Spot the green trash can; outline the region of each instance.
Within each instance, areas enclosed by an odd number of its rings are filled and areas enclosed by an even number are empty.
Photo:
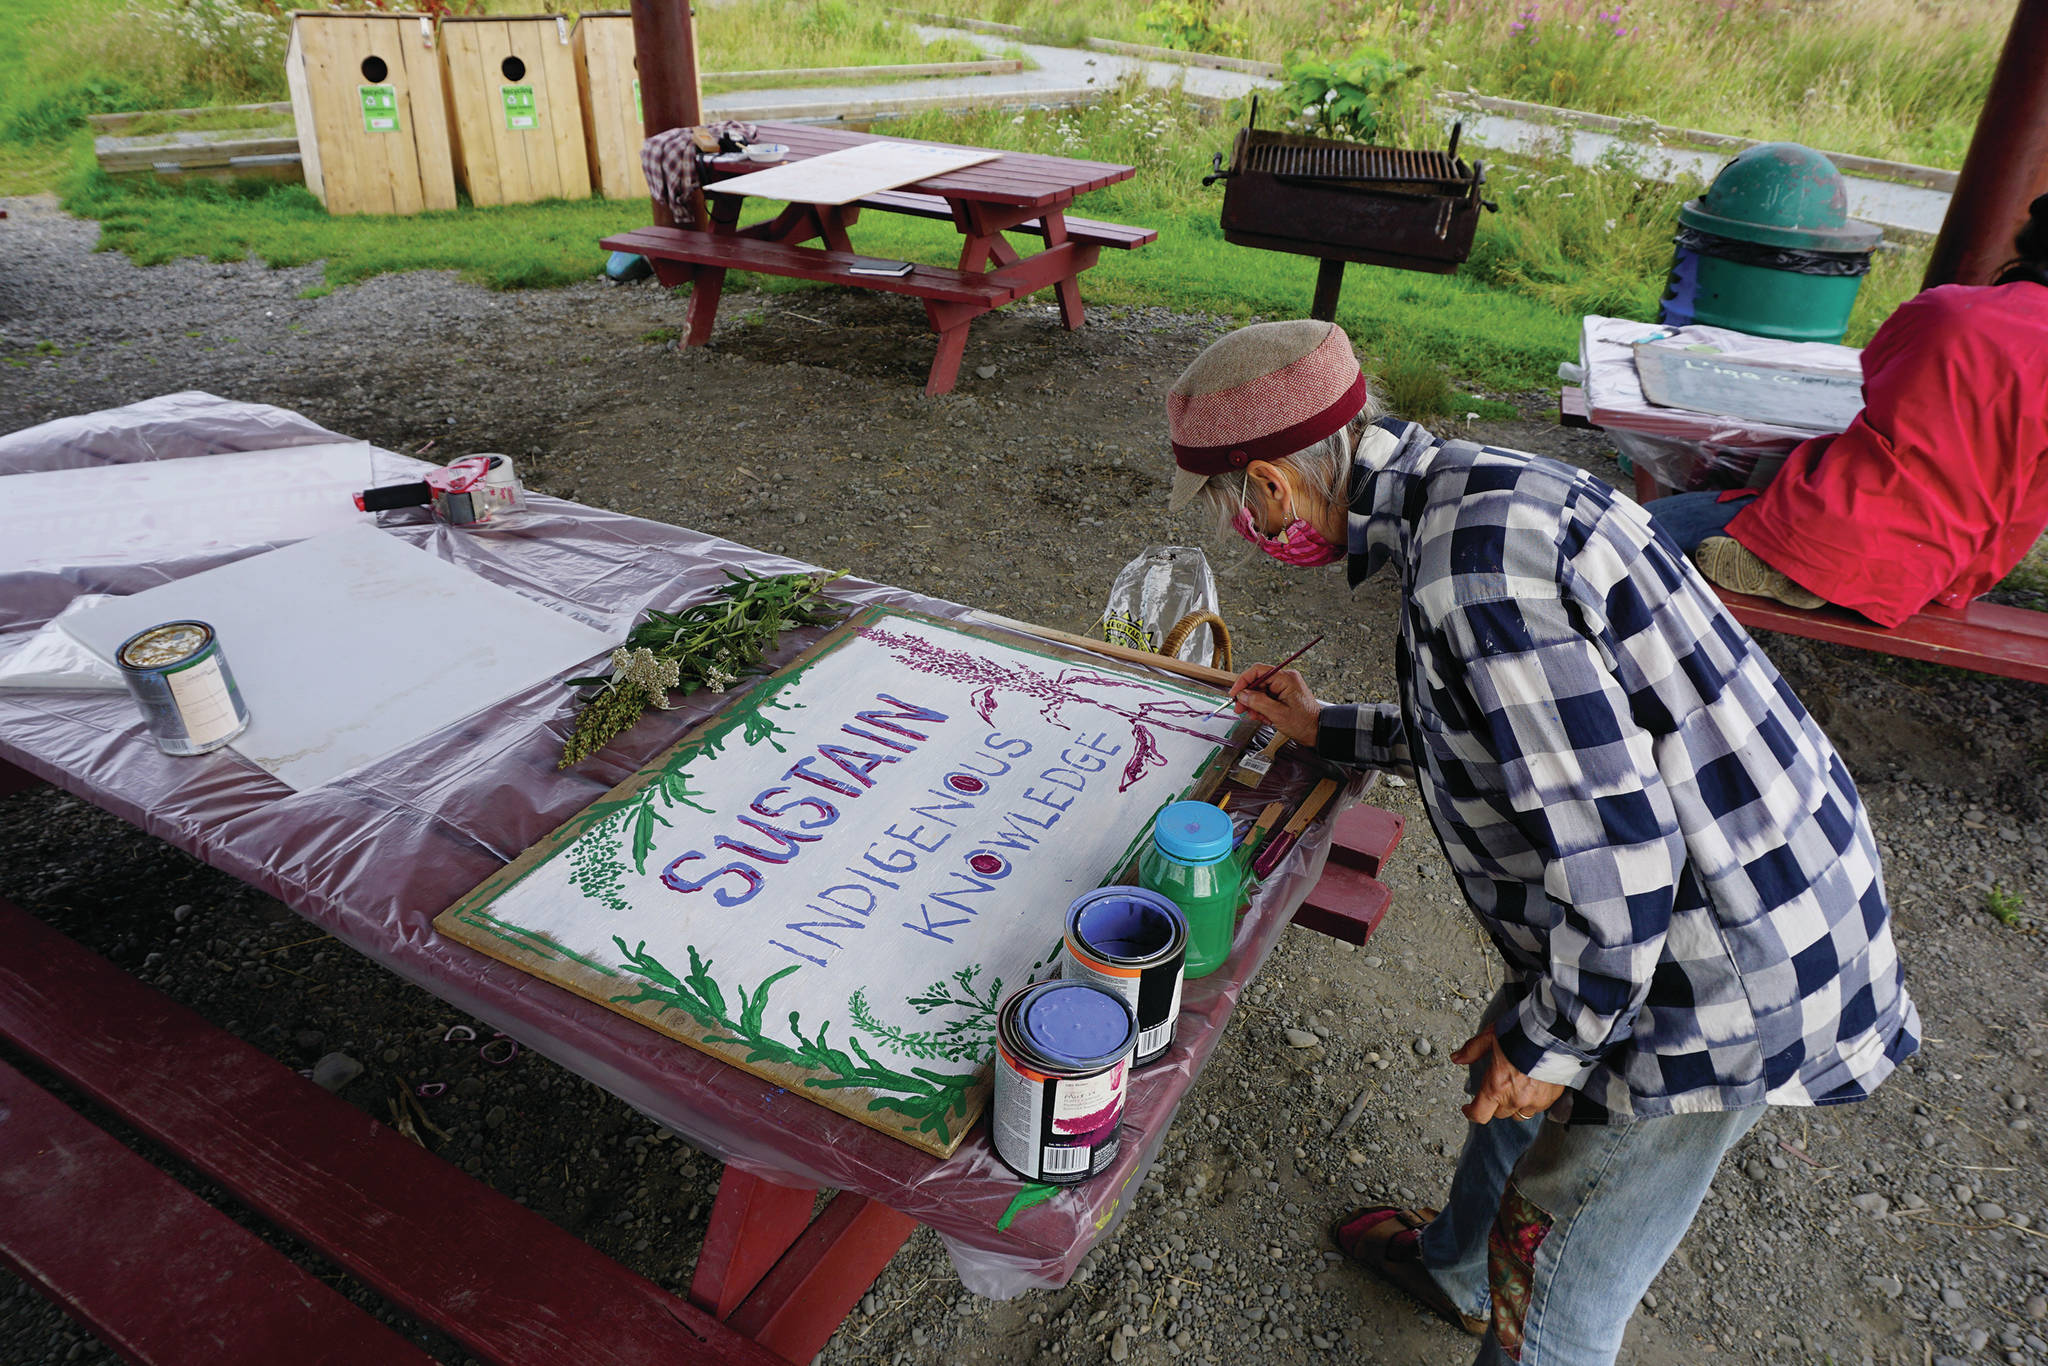
[[[1707,194],[1684,205],[1660,321],[1673,327],[1702,323],[1756,335],[1799,341],[1839,342],[1882,231],[1875,225],[1847,217],[1844,178],[1822,153],[1795,143],[1767,143],[1745,150],[1719,172]]]

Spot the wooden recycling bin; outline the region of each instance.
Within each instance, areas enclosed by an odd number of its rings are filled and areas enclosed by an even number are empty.
[[[649,196],[640,157],[645,125],[641,102],[633,28],[630,11],[587,11],[579,18],[572,35],[592,183],[602,197],[628,199]]]
[[[305,181],[329,211],[336,214],[414,214],[426,209],[453,210],[456,199],[442,72],[432,20],[425,15],[310,11],[295,13],[287,56],[287,77]]]
[[[563,15],[448,17],[441,23],[440,40],[457,178],[475,205],[522,203],[552,198],[588,198],[591,182],[569,20]]]

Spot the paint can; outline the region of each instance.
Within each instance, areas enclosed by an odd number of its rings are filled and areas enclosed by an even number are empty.
[[[1133,886],[1109,886],[1086,893],[1072,903],[1067,914],[1061,975],[1063,979],[1090,982],[1119,994],[1132,1007],[1139,1031],[1134,1064],[1142,1067],[1164,1054],[1173,1042],[1180,1005],[1187,940],[1187,920],[1168,897]]]
[[[202,754],[227,744],[247,729],[249,717],[212,627],[198,620],[165,622],[134,634],[118,648],[115,659],[128,687],[140,706],[147,726],[165,753],[182,756]]]
[[[996,1156],[1026,1180],[1069,1185],[1104,1171],[1119,1149],[1127,1080],[1138,1034],[1135,1016],[1122,997],[1094,984],[1054,979],[1014,992],[999,1009],[991,1129]]]

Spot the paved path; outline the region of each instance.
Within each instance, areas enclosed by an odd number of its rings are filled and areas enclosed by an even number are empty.
[[[916,32],[927,41],[941,36],[965,41],[995,55],[1019,49],[1037,68],[1018,73],[910,80],[877,85],[810,87],[730,92],[706,98],[706,114],[721,117],[806,117],[798,109],[812,109],[816,116],[910,99],[980,101],[1014,97],[1019,102],[1069,103],[1092,89],[1112,87],[1135,71],[1153,88],[1181,87],[1195,95],[1223,100],[1277,87],[1278,81],[1250,74],[1013,40],[950,28],[919,26]],[[1851,176],[1846,178],[1851,214],[1887,227],[1931,234],[1938,231],[1951,197],[1944,191]],[[1667,181],[1686,171],[1708,180],[1729,158],[1729,154],[1657,147],[1594,131],[1571,130],[1569,151],[1575,164],[1596,165],[1619,143],[1638,159],[1644,175]],[[1444,119],[1463,118],[1465,146],[1510,153],[1556,152],[1562,132],[1556,127],[1494,114],[1446,111]]]
[[[813,104],[831,108],[855,107],[893,100],[944,97],[983,100],[1011,95],[1026,103],[1035,97],[1057,103],[1069,102],[1087,90],[1114,87],[1129,73],[1141,71],[1148,84],[1163,89],[1180,84],[1191,94],[1224,100],[1277,83],[1248,74],[1048,45],[1019,43],[996,36],[920,25],[916,32],[927,41],[944,36],[975,44],[994,56],[1018,49],[1037,69],[992,75],[928,78],[869,85],[840,85],[726,92],[704,98],[706,116],[741,117],[755,111]]]

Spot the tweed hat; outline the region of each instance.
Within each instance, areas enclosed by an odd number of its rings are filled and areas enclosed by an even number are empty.
[[[1211,344],[1179,375],[1167,397],[1169,431],[1177,469],[1170,496],[1170,508],[1176,512],[1190,501],[1211,476],[1298,452],[1340,430],[1366,408],[1368,387],[1347,334],[1332,322],[1300,320],[1257,324],[1234,331]]]

